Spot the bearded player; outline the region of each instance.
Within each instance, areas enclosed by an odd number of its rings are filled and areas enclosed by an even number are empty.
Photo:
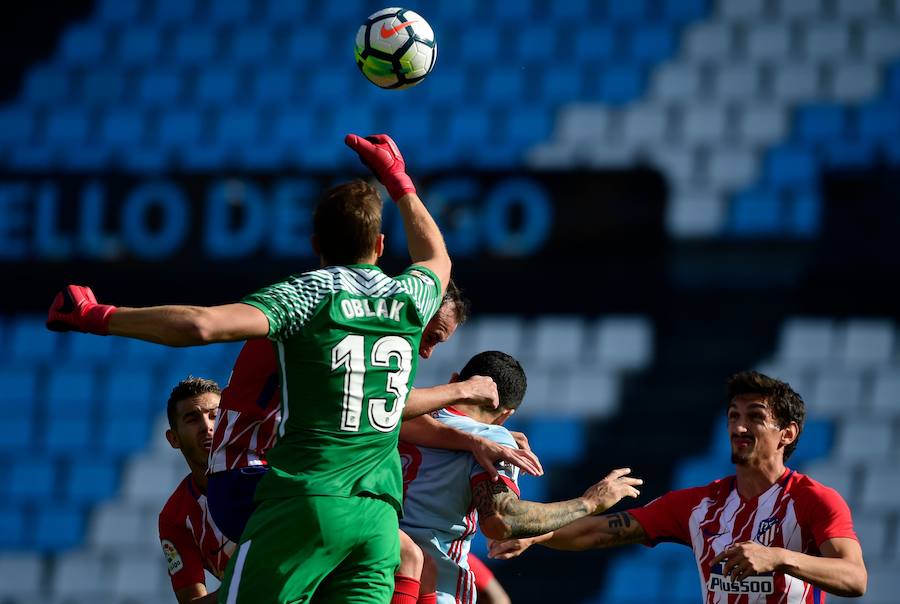
[[[584,519],[542,536],[491,544],[491,557],[503,559],[514,557],[534,543],[561,550],[582,550],[640,543],[652,546],[663,541],[674,541],[691,547],[696,558],[703,601],[708,604],[723,602],[743,604],[752,602],[822,604],[825,592],[845,597],[861,596],[867,588],[867,573],[848,507],[838,492],[784,466],[797,445],[805,418],[805,402],[788,384],[751,370],[732,376],[728,383],[727,424],[730,436],[735,474],[703,486],[670,492],[643,507],[616,514]]]

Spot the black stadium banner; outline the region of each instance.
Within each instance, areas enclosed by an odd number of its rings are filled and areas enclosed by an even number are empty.
[[[312,211],[321,192],[349,177],[333,173],[300,176],[279,174],[129,176],[125,175],[8,175],[0,178],[0,268],[6,280],[34,285],[19,301],[5,301],[4,310],[38,309],[53,290],[66,281],[92,284],[99,296],[114,289],[117,303],[191,302],[205,304],[229,301],[263,284],[318,266],[310,245]],[[657,172],[641,169],[622,171],[473,172],[432,175],[417,182],[418,190],[440,225],[454,261],[456,275],[473,294],[488,295],[500,284],[540,277],[547,289],[571,279],[597,284],[610,277],[644,278],[658,272],[665,242],[664,225],[665,183]],[[389,271],[402,269],[408,257],[399,212],[386,200],[383,229],[387,240],[383,266]]]

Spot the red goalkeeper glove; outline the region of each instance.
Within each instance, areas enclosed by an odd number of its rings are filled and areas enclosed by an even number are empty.
[[[363,138],[353,134],[348,134],[345,138],[345,143],[359,155],[360,159],[375,175],[386,188],[389,194],[395,202],[405,195],[416,192],[415,186],[405,170],[405,163],[399,149],[391,138],[385,134],[374,135]]]
[[[46,324],[47,328],[53,331],[74,331],[104,335],[108,335],[110,318],[117,309],[115,306],[98,304],[93,292],[89,287],[76,285],[68,285],[56,295],[49,310]]]

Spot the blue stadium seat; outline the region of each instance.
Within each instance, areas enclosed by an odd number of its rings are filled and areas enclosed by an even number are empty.
[[[841,138],[844,134],[846,129],[846,113],[840,105],[832,105],[820,104],[802,108],[798,113],[796,130],[802,143],[814,144]]]
[[[578,64],[608,60],[616,56],[618,50],[615,31],[612,27],[604,25],[596,25],[578,29],[575,33],[573,48],[573,60]]]
[[[54,367],[50,373],[47,383],[47,409],[51,414],[69,417],[85,417],[90,413],[92,404],[95,399],[95,375],[92,366],[73,365]]]
[[[28,536],[30,532],[26,523],[26,516],[24,507],[4,503],[0,509],[0,550],[10,550],[22,548],[28,544]]]
[[[38,397],[38,369],[35,364],[31,363],[24,366],[14,367],[7,365],[0,369],[0,385],[2,385],[2,397],[0,397],[0,408],[6,413],[24,406],[27,410],[33,407]]]
[[[831,422],[826,420],[808,419],[804,425],[800,440],[797,448],[789,460],[789,465],[794,465],[822,458],[827,457],[832,450],[834,438],[834,427]]]
[[[342,141],[345,134],[349,132],[374,132],[377,123],[371,106],[355,104],[350,104],[336,107],[334,111],[330,112],[330,119],[326,120],[327,127],[331,130],[331,138],[326,140]]]
[[[813,191],[795,193],[788,207],[788,230],[798,237],[810,237],[815,235],[819,232],[822,211],[820,198]]]
[[[493,3],[493,17],[500,23],[528,22],[532,21],[536,14],[534,2],[530,0],[518,0],[515,2],[499,2]]]
[[[584,73],[581,65],[558,65],[548,69],[544,75],[537,80],[540,90],[540,97],[544,102],[559,103],[577,100],[584,92]]]
[[[551,2],[547,8],[547,18],[559,21],[567,21],[572,22],[589,18],[591,15],[591,9],[592,3],[588,0],[568,0],[564,2]]]
[[[518,480],[521,497],[527,500],[541,502],[550,502],[551,500],[548,490],[549,483],[547,477],[536,477],[521,473]]]
[[[285,166],[284,155],[284,149],[268,144],[263,145],[249,145],[238,149],[239,166],[247,170],[267,171],[279,169]]]
[[[827,144],[822,150],[823,159],[825,167],[842,168],[858,168],[872,165],[875,161],[876,152],[875,147],[870,141],[852,141],[840,140]]]
[[[34,431],[35,421],[30,412],[32,407],[23,403],[14,407],[5,402],[0,410],[0,452],[8,452],[17,455],[24,451],[30,450],[34,447],[35,439]]]
[[[303,95],[314,101],[318,101],[330,108],[335,108],[334,99],[348,99],[355,80],[351,80],[350,76],[357,76],[348,70],[346,72],[325,70],[318,70],[309,75],[309,84],[305,87]],[[352,106],[359,106],[355,102]]]
[[[222,146],[200,143],[199,143],[179,149],[176,153],[177,162],[180,168],[190,171],[211,171],[222,167],[228,157],[228,153],[226,148]]]
[[[123,72],[115,68],[96,67],[84,75],[79,86],[79,99],[86,104],[99,104],[106,105],[119,103],[125,98],[126,86],[126,79]]]
[[[251,10],[251,4],[250,0],[230,0],[226,2],[215,2],[208,5],[209,11],[207,18],[216,23],[234,23],[241,24],[247,21],[250,16]]]
[[[518,66],[496,66],[488,70],[485,74],[482,88],[484,100],[491,104],[498,103],[505,108],[506,106],[518,104],[523,97],[526,89],[526,72]]]
[[[584,423],[577,419],[545,419],[532,421],[527,433],[530,445],[545,465],[560,463],[570,463],[580,458],[586,447],[586,436]]]
[[[101,0],[98,4],[96,11],[97,18],[102,22],[106,22],[112,24],[117,24],[126,23],[137,19],[140,14],[141,0]]]
[[[449,116],[449,122],[448,143],[454,145],[484,140],[491,127],[492,121],[486,109],[474,106],[466,106],[464,107],[456,107]]]
[[[100,171],[107,167],[111,156],[111,149],[103,144],[94,144],[84,145],[72,142],[67,144],[61,148],[60,158],[58,163],[67,170],[80,171]]]
[[[80,144],[85,143],[88,137],[90,126],[90,116],[88,110],[75,108],[59,108],[50,113],[45,124],[44,138],[49,143],[67,143]]]
[[[231,59],[241,64],[260,65],[268,63],[272,49],[273,36],[271,29],[251,28],[240,28],[232,36],[228,54]]]
[[[182,90],[182,80],[178,73],[171,69],[152,69],[142,73],[137,82],[137,95],[140,103],[146,105],[163,105],[175,103],[180,97]]]
[[[144,114],[139,110],[131,108],[118,108],[110,110],[104,114],[101,126],[101,133],[102,139],[106,144],[130,147],[138,146],[144,136],[145,128]]]
[[[186,28],[178,33],[175,39],[173,51],[175,62],[187,65],[202,65],[212,61],[217,53],[217,30],[206,28]]]
[[[553,113],[547,109],[539,106],[528,106],[524,107],[516,107],[503,114],[503,134],[507,143],[520,150],[548,139],[552,131],[553,123]]]
[[[402,133],[402,139],[415,140],[432,139],[435,127],[430,110],[426,107],[415,107],[408,109],[404,108],[389,111],[385,119],[386,132]]]
[[[166,389],[158,390],[155,372],[147,366],[121,367],[117,366],[109,371],[99,390],[99,400],[101,408],[101,416],[107,418],[137,414],[142,416],[149,413],[154,406],[161,407],[160,401],[165,399],[168,393]]]
[[[341,2],[329,2],[321,6],[322,13],[322,20],[326,22],[339,23],[355,23],[375,11],[366,9],[372,6],[366,3],[362,0],[345,0]]]
[[[80,545],[83,539],[84,527],[84,515],[77,507],[69,506],[60,506],[55,503],[39,508],[35,522],[34,545],[39,551],[56,552],[72,548]]]
[[[0,109],[0,144],[9,145],[20,145],[28,142],[32,137],[35,130],[35,116],[31,109],[27,107],[11,107],[9,108]]]
[[[306,8],[306,3],[302,0],[265,0],[262,12],[262,19],[273,24],[279,24],[295,22],[299,22],[300,18],[304,15]]]
[[[897,139],[900,135],[900,103],[880,102],[866,104],[858,110],[858,137],[864,141]]]
[[[743,236],[752,236],[764,234],[771,235],[778,234],[783,228],[782,206],[778,195],[772,191],[759,189],[742,192],[734,198],[731,207],[731,217],[730,222],[735,234]]]
[[[544,23],[526,26],[516,31],[516,41],[515,56],[519,61],[528,62],[558,62],[558,44],[556,30]],[[519,5],[519,1],[512,3],[498,3],[502,4]],[[515,64],[518,66],[518,60]]]
[[[56,474],[55,464],[48,458],[31,456],[26,458],[19,457],[8,469],[8,495],[11,501],[34,501],[51,499],[53,497]]]
[[[658,601],[668,590],[663,591],[663,566],[655,560],[632,554],[628,554],[616,558],[609,568],[601,601],[610,603],[623,604],[639,604]]]
[[[218,143],[226,145],[253,144],[260,138],[258,134],[261,123],[257,114],[253,109],[231,108],[220,112],[216,124],[216,131],[214,138]]]
[[[75,504],[92,503],[112,498],[116,493],[118,486],[118,469],[115,463],[109,460],[101,459],[83,459],[72,463],[65,485],[64,494],[66,500]]]
[[[55,455],[67,455],[80,456],[88,449],[93,440],[91,435],[93,422],[88,416],[78,417],[52,416],[42,428],[42,433],[38,439],[44,452]]]
[[[471,97],[473,87],[471,75],[465,67],[458,65],[448,65],[442,67],[431,74],[423,92],[430,105],[435,105],[441,103],[457,103]]]
[[[482,65],[485,57],[498,57],[503,56],[500,33],[496,28],[466,28],[460,37],[460,47],[459,45],[460,59],[465,62]]]
[[[237,94],[239,81],[239,74],[237,70],[225,67],[211,67],[201,71],[196,82],[195,98],[202,103],[226,106],[231,103]]]
[[[886,92],[886,96],[896,101],[900,101],[900,63],[896,63],[889,68],[887,76]]]
[[[486,169],[511,169],[521,162],[521,148],[508,142],[495,141],[491,144],[478,146],[474,154],[468,158],[475,160],[473,164]]]
[[[25,172],[32,171],[45,171],[49,168],[55,166],[57,153],[49,147],[43,146],[16,146],[11,149],[9,157],[9,166],[14,169]]]
[[[655,63],[663,61],[672,55],[675,49],[675,37],[671,28],[662,24],[654,24],[635,29],[631,37],[629,52],[631,58],[640,63]]]
[[[169,165],[169,157],[167,152],[159,148],[153,147],[142,146],[130,149],[128,151],[117,156],[119,164],[127,170],[139,173],[159,173],[165,170]]]
[[[133,416],[111,418],[101,427],[100,442],[101,449],[104,453],[120,455],[132,453],[145,447],[148,441],[151,421],[146,417]]]
[[[255,71],[252,86],[252,94],[254,102],[258,104],[277,103],[282,103],[294,97],[294,70],[285,66],[277,67],[265,67]]]
[[[74,25],[64,32],[60,45],[60,54],[63,61],[70,64],[93,66],[103,61],[107,43],[107,35],[105,30],[97,26],[85,25]]]
[[[153,7],[153,12],[151,22],[166,24],[180,22],[185,23],[191,21],[196,14],[197,6],[196,0],[156,0],[152,3]]]
[[[276,116],[272,142],[283,146],[304,144],[310,140],[315,128],[315,117],[312,112],[300,109],[288,109],[281,112]]]
[[[800,147],[785,145],[781,145],[774,148],[768,152],[765,162],[765,173],[766,181],[776,187],[801,185],[806,185],[814,180],[817,175],[817,167],[814,155],[811,151]]]
[[[283,60],[289,65],[310,65],[319,60],[325,58],[328,51],[332,46],[328,32],[321,28],[310,29],[306,28],[298,28],[296,32],[290,33],[286,48],[286,55]],[[298,70],[300,77],[309,76],[318,70],[311,69]]]
[[[184,110],[170,110],[163,113],[160,119],[158,130],[158,142],[164,146],[174,146],[189,145],[199,141],[203,128],[203,115],[197,110],[182,109]]]
[[[71,91],[71,83],[68,71],[51,66],[38,66],[26,72],[23,94],[24,100],[38,105],[60,103],[67,99]]]
[[[174,348],[130,338],[121,340],[121,350],[119,359],[119,363],[134,366],[147,367],[154,363],[165,363],[175,349]]]
[[[162,39],[162,30],[157,27],[131,27],[120,32],[116,52],[118,61],[125,65],[134,66],[152,65],[159,58]]]
[[[74,332],[65,334],[63,346],[67,353],[66,358],[76,363],[99,363],[111,361],[116,353],[117,345],[121,340],[117,338],[108,338],[98,337],[88,334],[82,334]]]
[[[439,2],[431,9],[429,9],[428,21],[436,26],[441,22],[451,22],[466,21],[477,16],[481,16],[481,11],[484,5],[478,0],[456,0],[452,2]]]
[[[700,19],[707,15],[709,11],[709,4],[707,0],[661,0],[661,15],[664,20],[679,24],[683,24]]]
[[[706,485],[715,480],[734,474],[734,467],[729,463],[730,455],[730,447],[728,453],[724,454],[715,453],[710,457],[690,458],[682,461],[676,466],[673,477],[672,489],[680,489]]]
[[[648,4],[646,0],[607,0],[607,15],[609,19],[615,22],[635,23],[647,20],[648,14]]]
[[[640,67],[623,63],[616,63],[603,69],[599,78],[597,94],[600,100],[614,104],[620,104],[630,101],[639,96],[643,88],[643,77]]]
[[[45,317],[37,316],[22,315],[15,318],[11,328],[11,350],[12,358],[16,360],[44,360],[52,358],[56,353],[60,334],[46,329],[45,324]]]

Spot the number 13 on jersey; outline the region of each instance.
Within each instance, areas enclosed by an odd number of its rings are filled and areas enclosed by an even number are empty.
[[[368,419],[373,428],[382,432],[391,432],[400,421],[408,392],[412,367],[413,353],[411,345],[407,340],[399,336],[383,336],[372,344],[370,358],[366,359],[364,335],[349,334],[333,347],[331,353],[331,371],[344,370],[344,376],[341,430],[351,432],[359,432],[366,389],[365,379],[368,368],[380,369],[377,374],[380,378],[385,375],[383,369],[388,369],[385,386],[369,384],[370,395],[368,399]],[[387,410],[389,400],[383,395],[392,395],[391,410]],[[397,368],[391,370],[393,358]]]

